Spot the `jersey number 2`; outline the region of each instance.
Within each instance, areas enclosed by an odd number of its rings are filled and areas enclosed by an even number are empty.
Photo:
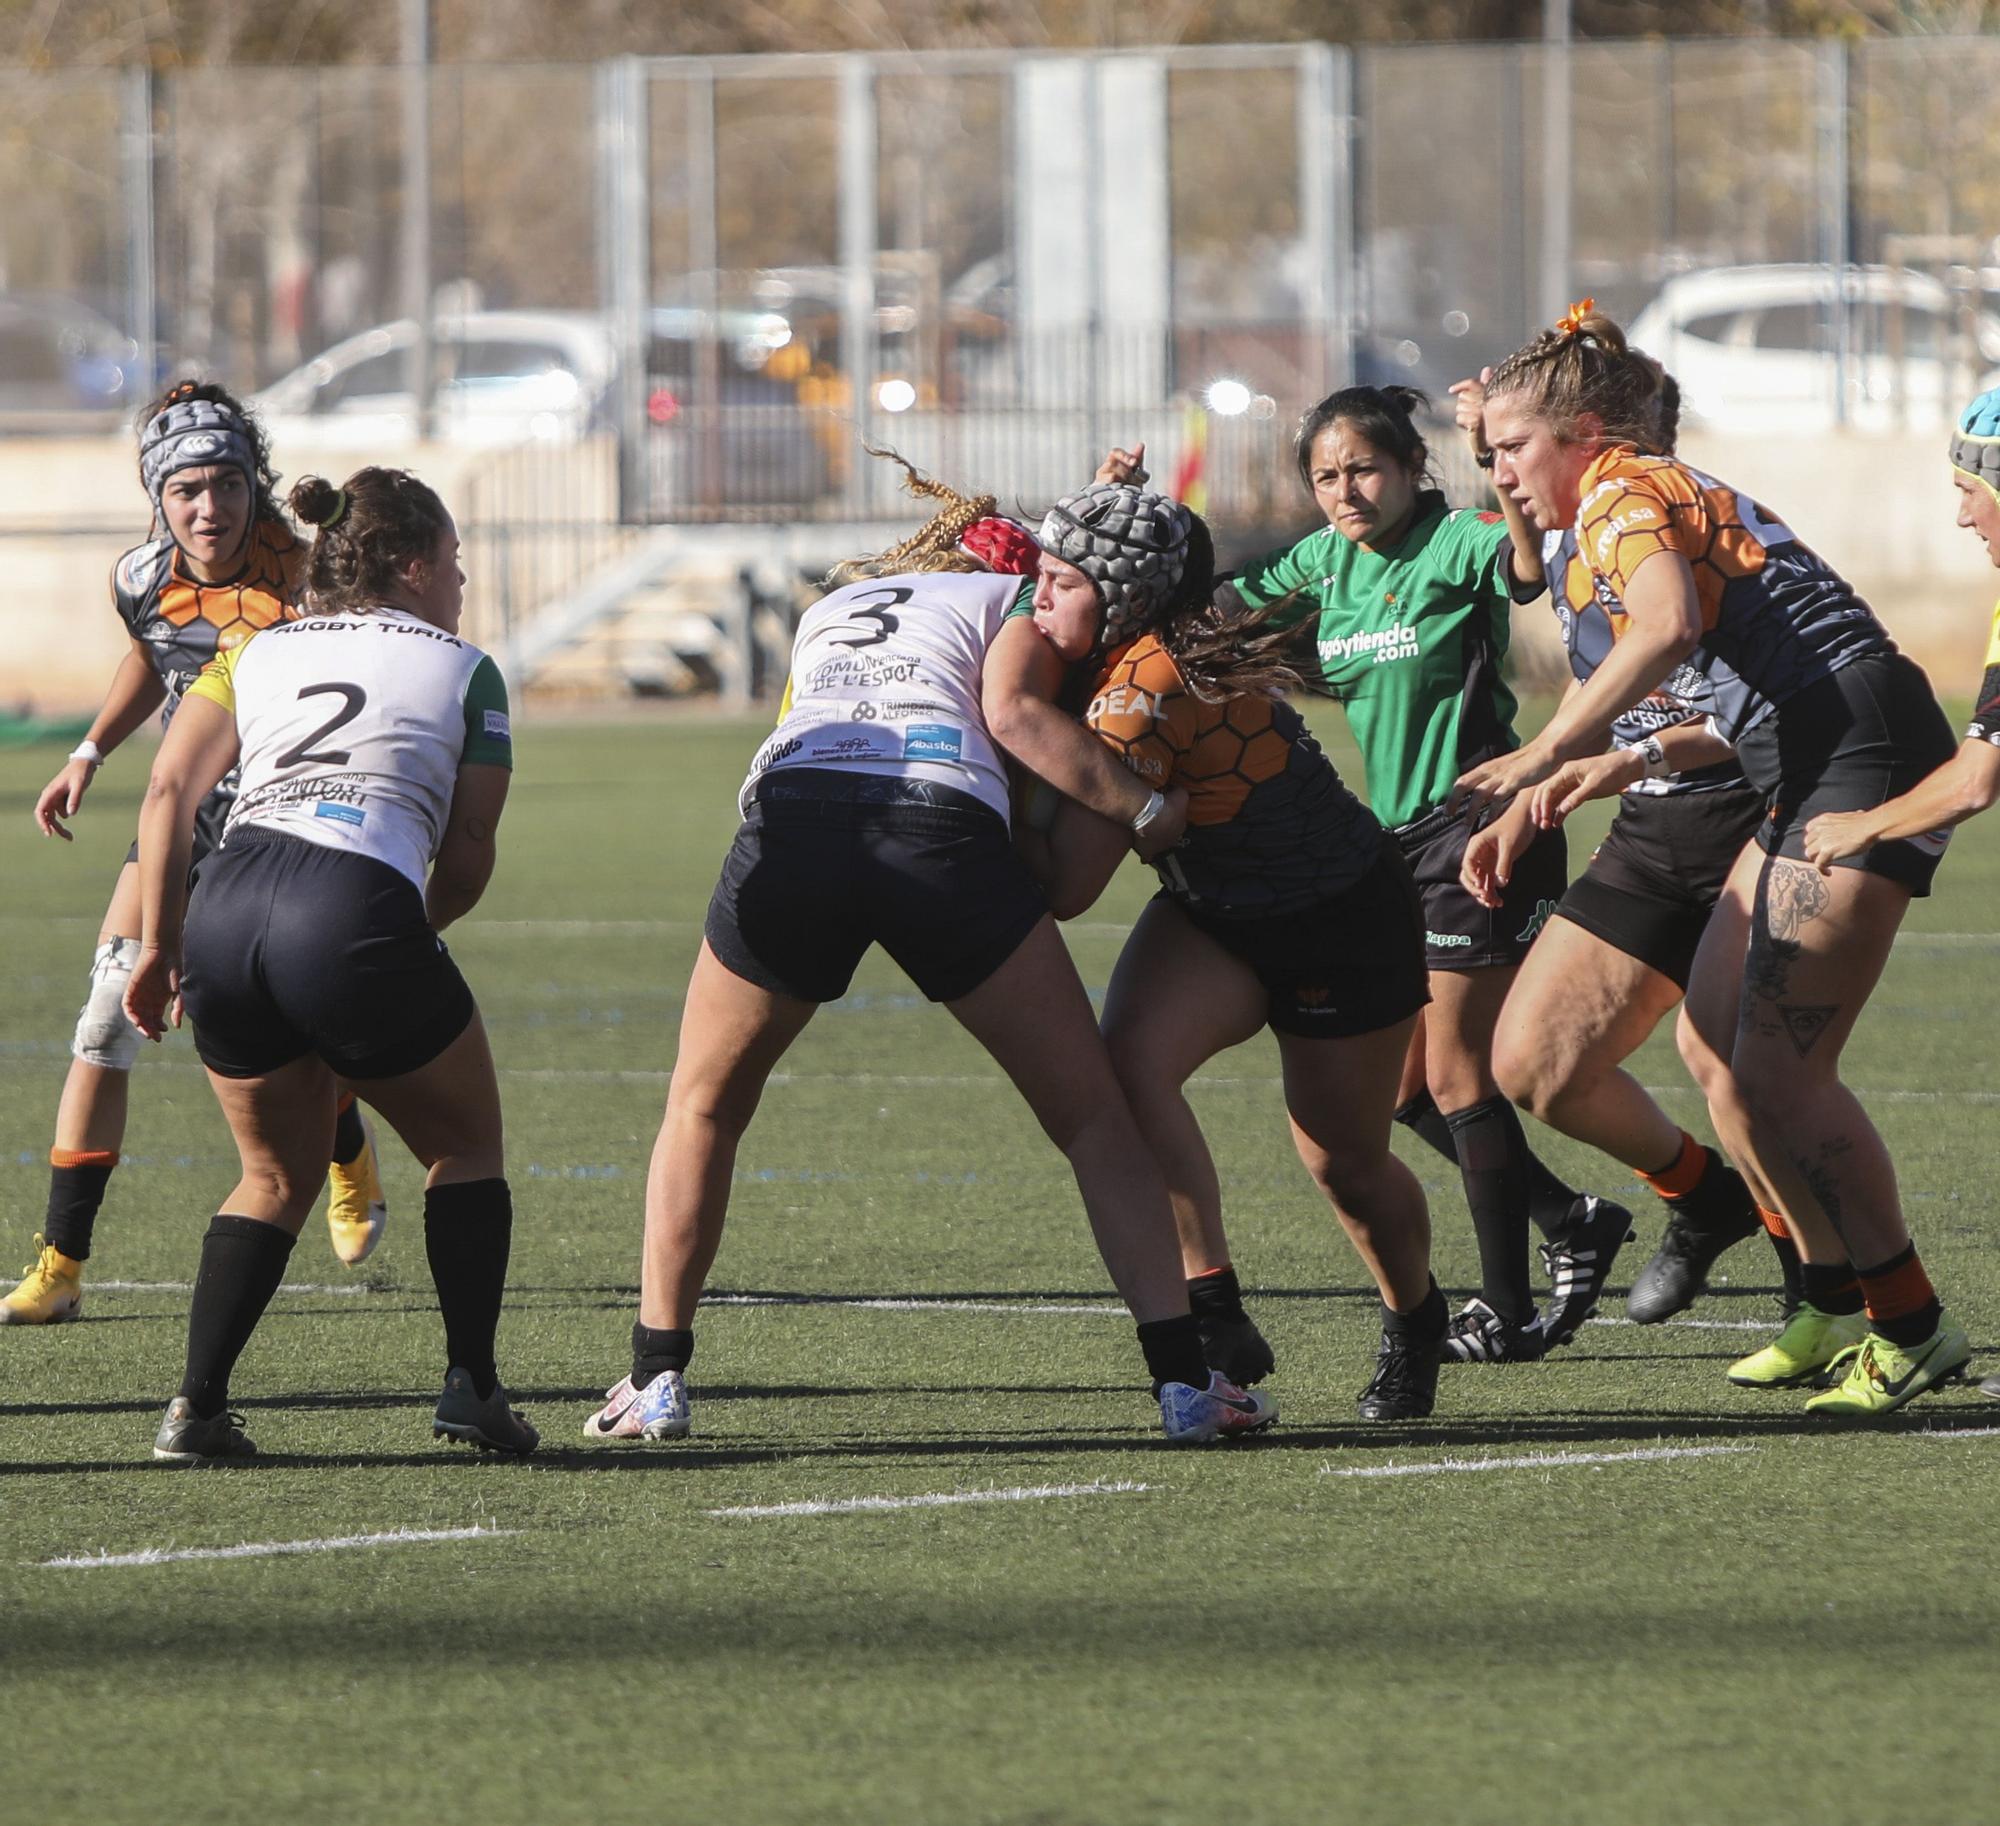
[[[307,764],[338,766],[345,765],[350,760],[351,750],[318,750],[314,746],[358,716],[368,701],[363,687],[346,683],[321,683],[302,688],[297,695],[300,702],[311,696],[338,693],[344,700],[342,708],[326,722],[276,759],[275,766],[281,769]]]

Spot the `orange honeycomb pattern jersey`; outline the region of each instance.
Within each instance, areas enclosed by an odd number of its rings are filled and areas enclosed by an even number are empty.
[[[1293,707],[1277,696],[1242,695],[1211,705],[1190,694],[1174,662],[1155,637],[1148,635],[1110,655],[1092,693],[1084,720],[1136,773],[1156,787],[1181,786],[1189,795],[1189,821],[1182,842],[1155,863],[1170,894],[1218,914],[1261,915],[1297,910],[1344,891],[1372,866],[1380,852],[1381,828],[1343,783]]]
[[[1662,551],[1679,555],[1692,571],[1704,629],[1698,649],[1659,688],[1715,719],[1732,740],[1763,721],[1786,699],[1865,654],[1892,649],[1887,631],[1850,586],[1789,528],[1739,491],[1674,459],[1643,455],[1628,446],[1613,446],[1599,455],[1582,475],[1575,547],[1562,579],[1562,592],[1580,615],[1592,614],[1604,625],[1602,643],[1585,637],[1580,648],[1604,650],[1628,628],[1624,597],[1641,565]]]
[[[226,584],[205,585],[186,575],[178,547],[168,538],[155,539],[124,554],[113,572],[113,602],[132,637],[143,645],[167,693],[161,726],[169,722],[185,691],[210,661],[235,647],[261,628],[298,615],[307,550],[283,522],[259,519],[253,529],[249,555],[241,575]]]

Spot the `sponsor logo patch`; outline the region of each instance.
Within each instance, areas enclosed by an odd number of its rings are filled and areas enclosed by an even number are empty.
[[[911,725],[904,732],[904,757],[913,760],[949,761],[959,759],[962,751],[962,731],[949,725]]]
[[[504,741],[511,741],[510,717],[506,712],[490,709],[483,711],[483,725],[484,733],[487,737]]]
[[[365,823],[366,814],[364,810],[350,805],[322,801],[315,807],[315,816],[358,827]]]
[[[1473,941],[1470,936],[1459,934],[1441,933],[1427,930],[1425,935],[1427,944],[1435,948],[1472,948]]]

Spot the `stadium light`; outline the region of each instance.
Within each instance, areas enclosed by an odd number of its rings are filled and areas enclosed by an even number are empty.
[[[885,412],[902,413],[912,408],[917,400],[916,388],[907,379],[893,378],[882,382],[877,390],[877,403]]]
[[[1253,400],[1252,392],[1243,382],[1232,379],[1218,379],[1210,384],[1205,393],[1205,402],[1210,411],[1220,416],[1231,417],[1241,416],[1249,410]]]

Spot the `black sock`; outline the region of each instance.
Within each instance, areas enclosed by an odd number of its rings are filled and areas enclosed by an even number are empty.
[[[1196,1319],[1213,1318],[1231,1321],[1244,1321],[1247,1317],[1242,1305],[1240,1283],[1232,1265],[1190,1278],[1187,1283],[1191,1310]]]
[[[508,1185],[503,1177],[430,1187],[425,1194],[425,1245],[446,1334],[448,1365],[467,1372],[480,1399],[490,1396],[498,1381],[495,1341],[510,1251],[512,1211]]]
[[[1526,1322],[1535,1310],[1528,1275],[1529,1177],[1518,1121],[1507,1122],[1513,1108],[1506,1098],[1497,1095],[1477,1105],[1447,1114],[1471,1213],[1480,1257],[1483,1301],[1504,1320],[1517,1326]]]
[[[1393,1114],[1395,1121],[1409,1129],[1454,1167],[1459,1163],[1449,1123],[1426,1087]]]
[[[1707,1235],[1747,1237],[1763,1224],[1747,1184],[1723,1155],[1713,1148],[1703,1147],[1704,1165],[1700,1178],[1685,1193],[1664,1199],[1668,1206],[1695,1229]]]
[[[203,1240],[199,1268],[190,1307],[186,1369],[179,1391],[204,1419],[227,1408],[229,1379],[237,1361],[283,1277],[295,1239],[276,1225],[225,1213],[214,1218]]]
[[[43,1233],[44,1243],[76,1261],[89,1258],[95,1219],[102,1203],[114,1164],[53,1165]]]
[[[1156,1390],[1166,1382],[1178,1382],[1199,1390],[1208,1387],[1209,1374],[1196,1319],[1192,1314],[1137,1324],[1137,1336]]]
[[[1578,1205],[1581,1195],[1554,1174],[1530,1147],[1515,1106],[1504,1098],[1498,1098],[1503,1110],[1501,1120],[1509,1127],[1511,1145],[1518,1149],[1527,1174],[1529,1217],[1545,1238],[1552,1240],[1565,1233],[1569,1226],[1573,1209]]]
[[[358,1100],[348,1098],[337,1111],[331,1161],[344,1165],[352,1163],[367,1144]]]
[[[1384,1334],[1406,1335],[1431,1344],[1442,1338],[1448,1324],[1449,1309],[1433,1277],[1425,1296],[1417,1307],[1406,1313],[1397,1311],[1385,1302],[1381,1307]]]
[[[635,1389],[644,1389],[661,1373],[668,1371],[684,1372],[690,1363],[693,1349],[692,1329],[681,1330],[649,1327],[635,1321],[631,1336],[632,1364],[631,1380]]]
[[[1851,1264],[1845,1261],[1830,1265],[1802,1261],[1800,1265],[1801,1287],[1804,1299],[1822,1313],[1845,1315],[1859,1313],[1864,1309],[1864,1292]]]
[[[1780,1270],[1785,1308],[1788,1314],[1807,1299],[1803,1263],[1790,1236],[1780,1237],[1766,1233]]]

